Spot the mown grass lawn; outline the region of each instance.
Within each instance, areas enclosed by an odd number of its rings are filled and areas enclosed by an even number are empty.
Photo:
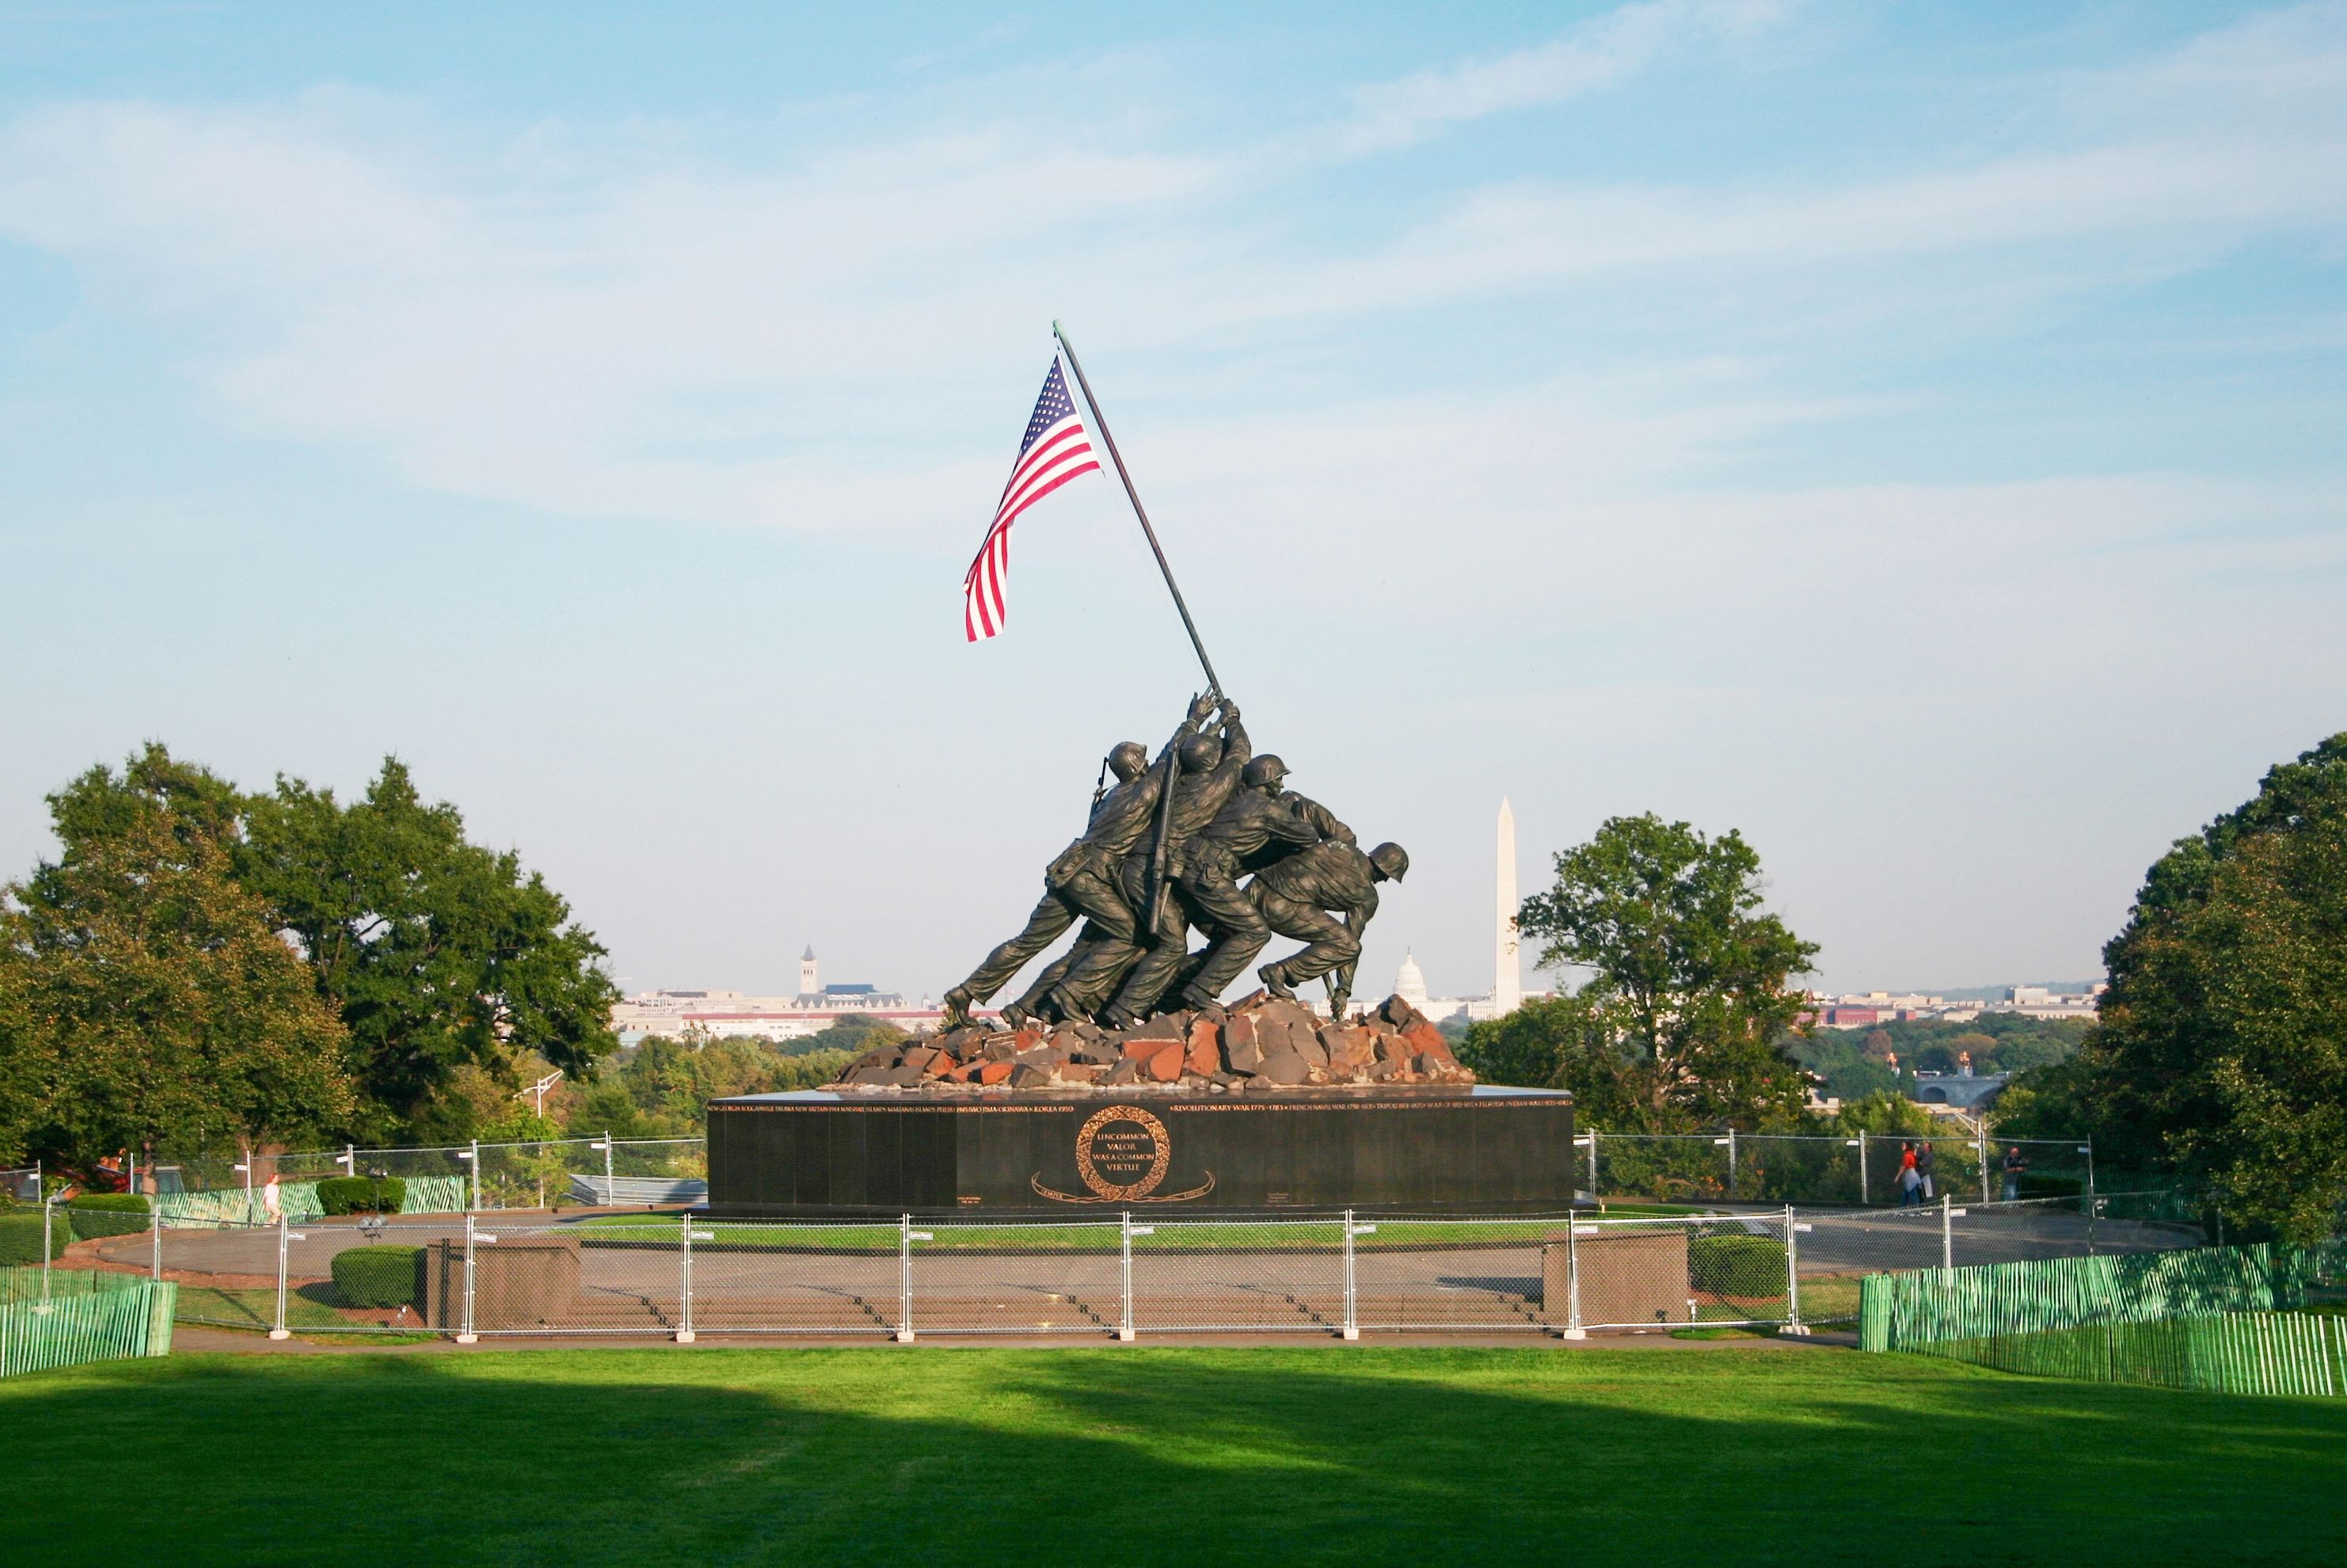
[[[211,1357],[99,1365],[0,1383],[0,1429],[12,1438],[5,1553],[12,1565],[693,1563],[2307,1563],[2347,1558],[2347,1402],[2222,1398],[2026,1379],[1922,1359],[1791,1348],[1547,1351],[1333,1348],[1289,1350],[701,1349]]]

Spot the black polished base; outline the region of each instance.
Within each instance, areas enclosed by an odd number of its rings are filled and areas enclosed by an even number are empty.
[[[1387,1211],[1552,1212],[1570,1206],[1574,1195],[1573,1098],[1564,1092],[1483,1086],[1453,1089],[1335,1090],[1194,1098],[1026,1093],[954,1101],[807,1091],[719,1099],[709,1105],[710,1209],[720,1216],[783,1218],[978,1215],[1108,1217],[1121,1212]]]

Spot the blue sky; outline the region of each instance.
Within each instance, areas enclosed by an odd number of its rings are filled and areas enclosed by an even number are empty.
[[[2347,5],[1911,6],[1676,0],[1619,6],[1046,9],[61,5],[0,3],[0,528],[10,632],[0,645],[0,864],[19,873],[48,848],[41,793],[151,736],[253,784],[279,771],[354,790],[388,751],[569,893],[631,985],[783,986],[810,940],[839,978],[938,989],[1022,917],[1042,864],[1074,830],[1102,746],[1163,732],[1195,682],[1184,643],[1114,487],[1086,479],[1022,520],[1007,636],[965,647],[958,590],[1042,372],[1054,315],[1074,333],[1228,686],[1302,787],[1416,863],[1372,929],[1365,985],[1413,948],[1438,991],[1487,987],[1491,825],[1501,794],[1515,801],[1526,879],[1612,813],[1650,810],[1750,836],[1829,986],[1951,985],[2086,975],[2164,844],[2249,794],[2263,767],[2346,725]]]

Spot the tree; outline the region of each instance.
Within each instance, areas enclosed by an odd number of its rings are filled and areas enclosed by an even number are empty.
[[[2326,1237],[2347,1194],[2347,732],[2268,772],[2257,796],[2176,845],[2150,868],[2127,925],[2104,949],[2110,978],[2097,1028],[2075,1069],[2046,1071],[2096,1110],[2098,1156],[2111,1150],[2170,1162],[2231,1219],[2308,1243]]]
[[[342,1124],[353,1107],[341,1022],[320,1000],[299,957],[281,939],[268,907],[232,878],[233,791],[152,745],[117,775],[97,767],[49,799],[63,854],[0,897],[0,1082],[12,1104],[5,1132],[15,1146],[86,1169],[118,1149],[193,1151],[315,1133]]]
[[[1797,1111],[1803,1096],[1799,1069],[1777,1041],[1795,1023],[1806,999],[1790,987],[1791,977],[1807,971],[1818,948],[1797,938],[1773,915],[1761,912],[1758,856],[1734,830],[1716,839],[1651,815],[1606,821],[1589,843],[1556,855],[1554,886],[1523,902],[1519,930],[1544,941],[1541,967],[1579,966],[1594,972],[1577,995],[1590,1002],[1601,1028],[1635,1050],[1639,1071],[1633,1086],[1639,1119],[1647,1129],[1723,1122],[1746,1128]]]
[[[1576,1120],[1582,1127],[1610,1131],[1628,1130],[1645,1125],[1645,1087],[1639,1058],[1607,1024],[1604,1010],[1595,1000],[1581,994],[1529,1002],[1503,1017],[1470,1023],[1456,1048],[1459,1059],[1486,1082],[1570,1090],[1575,1097]]]
[[[600,966],[606,951],[537,872],[525,873],[515,851],[496,852],[466,842],[460,814],[447,803],[424,804],[404,764],[389,758],[362,799],[345,807],[329,792],[282,775],[272,794],[250,801],[239,875],[269,903],[310,961],[320,992],[347,1026],[366,1112],[361,1131],[373,1137],[428,1130],[451,1138],[469,1132],[470,1114],[461,1101],[442,1096],[459,1065],[479,1065],[504,1081],[517,1057],[531,1051],[576,1076],[591,1074],[596,1057],[614,1044],[608,1020],[618,992]]]

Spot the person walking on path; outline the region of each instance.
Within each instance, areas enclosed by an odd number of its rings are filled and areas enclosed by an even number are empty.
[[[1935,1152],[1932,1142],[1926,1138],[1921,1144],[1916,1155],[1916,1168],[1920,1180],[1921,1201],[1928,1202],[1934,1198]]]
[[[2008,1146],[2002,1163],[2003,1174],[2003,1201],[2014,1202],[2018,1200],[2018,1184],[2020,1176],[2027,1167],[2027,1162],[2018,1145]]]
[[[1898,1181],[1901,1190],[1900,1206],[1920,1205],[1922,1184],[1915,1147],[1911,1141],[1902,1141]]]

